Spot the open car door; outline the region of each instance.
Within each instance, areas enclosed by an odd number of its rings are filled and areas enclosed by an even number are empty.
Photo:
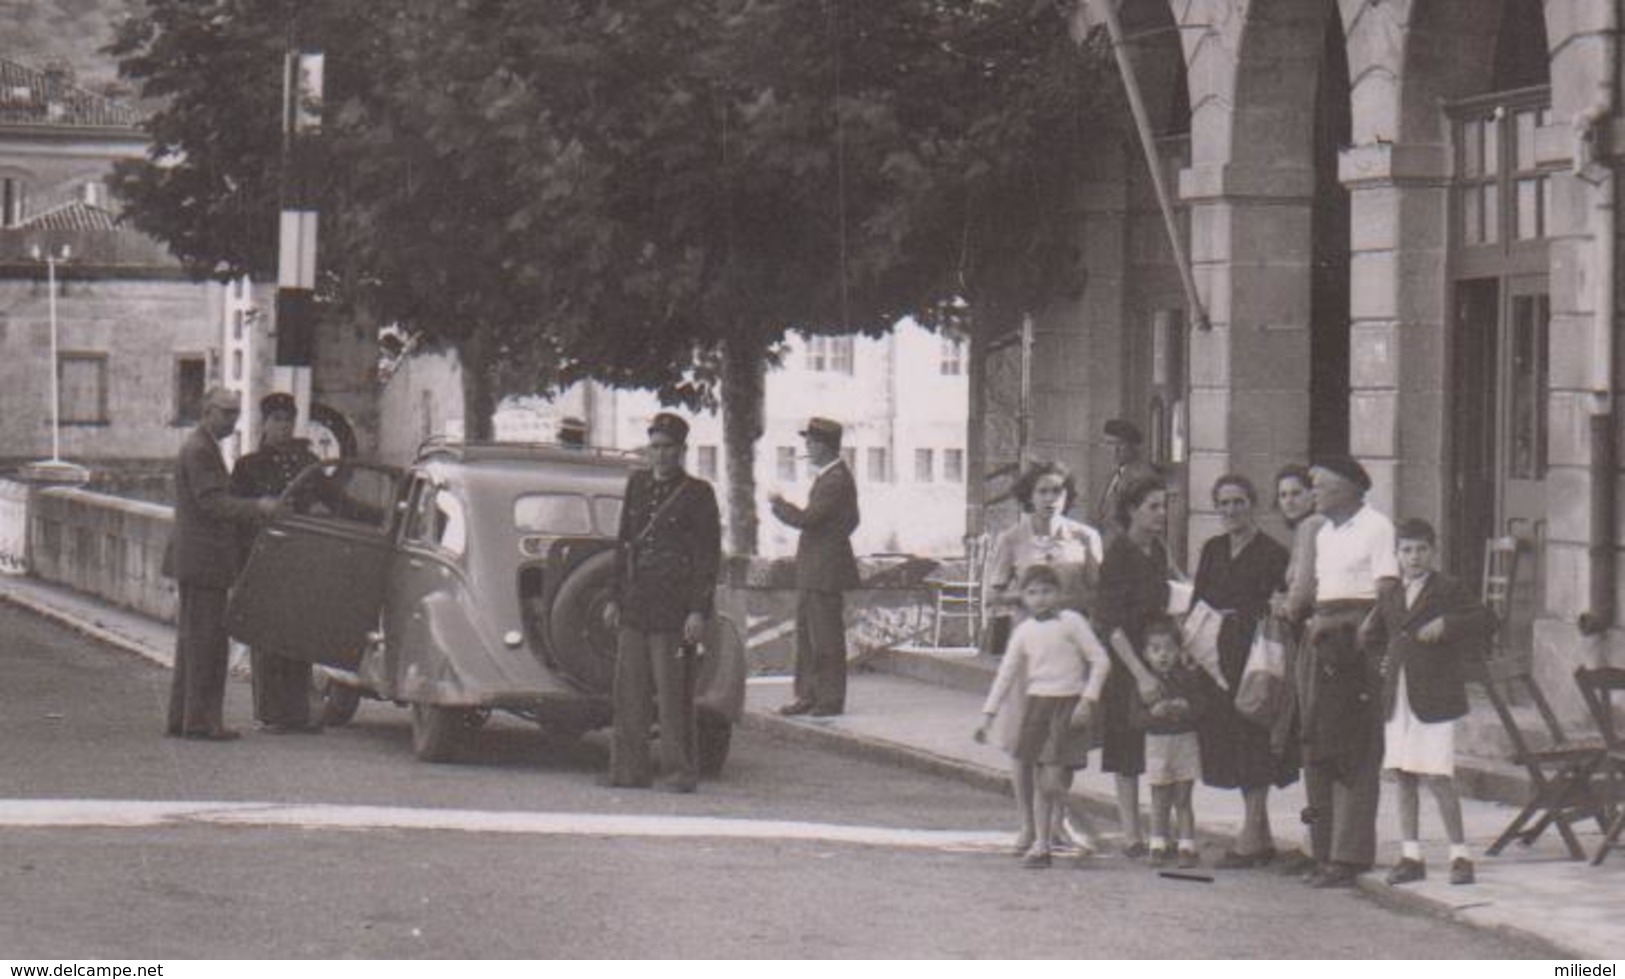
[[[228,628],[235,639],[285,656],[352,670],[358,665],[370,631],[377,628],[402,500],[403,472],[390,467],[350,462],[327,462],[309,467],[284,491],[284,513],[261,529],[246,566],[235,587],[228,612]]]

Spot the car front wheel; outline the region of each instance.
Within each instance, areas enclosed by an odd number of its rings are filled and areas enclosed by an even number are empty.
[[[414,754],[421,760],[434,763],[455,761],[473,728],[471,709],[420,703],[413,703],[412,708],[412,737]]]

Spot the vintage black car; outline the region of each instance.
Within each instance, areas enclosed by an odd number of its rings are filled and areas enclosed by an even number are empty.
[[[284,513],[261,531],[230,602],[231,635],[246,643],[316,663],[325,721],[346,724],[364,695],[411,707],[414,751],[426,761],[458,758],[493,709],[531,719],[554,734],[577,735],[608,723],[615,636],[602,620],[612,583],[615,539],[625,482],[636,461],[624,454],[545,445],[434,443],[406,470],[359,462],[326,462],[304,472],[286,491]],[[721,769],[744,701],[745,662],[738,630],[725,615],[717,615],[694,669],[701,768],[710,775]]]

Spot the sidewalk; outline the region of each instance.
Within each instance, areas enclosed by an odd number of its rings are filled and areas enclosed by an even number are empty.
[[[1619,895],[1625,894],[1625,853],[1614,854],[1601,868],[1570,860],[1553,832],[1527,850],[1515,844],[1497,858],[1481,853],[1515,812],[1505,805],[1464,799],[1464,815],[1477,860],[1479,884],[1453,888],[1444,881],[1444,847],[1430,799],[1423,799],[1424,850],[1434,876],[1419,884],[1393,889],[1381,883],[1381,871],[1362,878],[1361,889],[1377,899],[1403,907],[1448,916],[1474,926],[1503,930],[1543,940],[1584,959],[1625,957],[1625,919]],[[849,685],[848,714],[832,719],[782,718],[774,710],[789,699],[789,678],[759,678],[748,688],[746,727],[806,745],[950,777],[994,791],[1007,791],[1007,761],[999,750],[971,741],[982,699],[978,693],[885,674],[854,672]],[[54,585],[16,576],[0,576],[0,600],[28,609],[117,648],[168,667],[172,659],[174,632],[170,626]],[[1195,805],[1208,863],[1219,855],[1238,829],[1241,811],[1239,794],[1197,787]],[[1271,794],[1271,818],[1278,846],[1288,849],[1300,841],[1301,784]],[[1110,777],[1093,770],[1079,773],[1074,795],[1091,814],[1111,820],[1116,816]],[[1391,863],[1397,852],[1392,793],[1385,790],[1380,822],[1379,864]],[[1592,849],[1600,838],[1594,827],[1576,827],[1583,844]]]
[[[1431,798],[1422,799],[1423,846],[1431,874],[1427,881],[1393,889],[1381,879],[1398,854],[1395,795],[1385,783],[1379,820],[1379,870],[1360,879],[1361,889],[1375,899],[1401,907],[1444,915],[1467,924],[1539,938],[1581,957],[1618,958],[1625,954],[1625,854],[1615,853],[1600,868],[1570,859],[1555,832],[1549,832],[1528,849],[1514,843],[1497,858],[1482,853],[1517,812],[1505,804],[1463,799],[1464,818],[1477,865],[1478,883],[1470,887],[1451,887],[1446,880],[1445,842]],[[762,678],[750,684],[745,725],[799,742],[957,778],[985,788],[1008,791],[1007,760],[1001,751],[972,741],[983,697],[977,693],[880,673],[856,672],[849,678],[848,714],[834,719],[782,718],[773,711],[791,698],[787,678]],[[1218,858],[1240,828],[1241,794],[1196,786],[1195,806],[1207,864]],[[1270,816],[1278,847],[1289,849],[1301,842],[1302,782],[1270,794]],[[1078,774],[1073,795],[1090,814],[1116,821],[1112,777],[1092,769]],[[1594,824],[1575,827],[1583,845],[1592,852],[1601,838]]]

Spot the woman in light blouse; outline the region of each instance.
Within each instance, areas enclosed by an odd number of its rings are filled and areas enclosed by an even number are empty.
[[[1091,526],[1064,516],[1077,497],[1075,484],[1068,470],[1056,462],[1033,463],[1019,478],[1011,491],[1025,516],[997,538],[990,553],[984,579],[983,603],[989,617],[1005,619],[1002,624],[990,626],[999,638],[991,651],[1000,655],[1010,627],[1021,618],[1019,579],[1028,567],[1043,563],[1055,569],[1062,582],[1062,606],[1089,616],[1092,612],[1103,554],[1102,536]]]

